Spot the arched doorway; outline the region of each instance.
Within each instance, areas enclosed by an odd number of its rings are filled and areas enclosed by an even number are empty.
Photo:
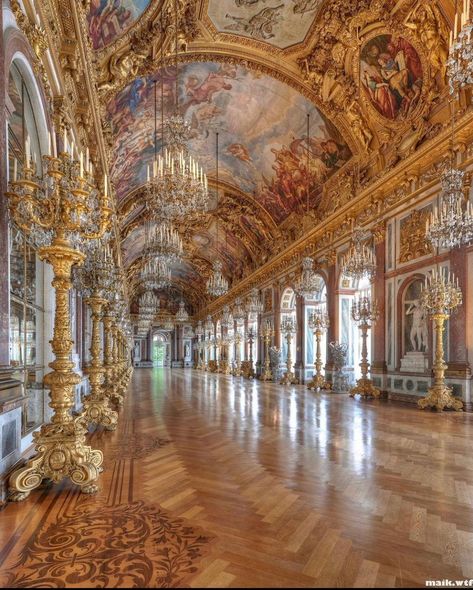
[[[169,332],[160,331],[153,334],[152,341],[152,359],[154,367],[164,367],[169,366],[170,351]]]

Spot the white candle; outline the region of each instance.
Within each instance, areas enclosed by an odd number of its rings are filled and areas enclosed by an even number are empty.
[[[48,133],[48,155],[51,156],[51,134],[49,130]]]
[[[84,177],[83,160],[83,153],[81,150],[80,155],[80,177],[82,178]]]
[[[27,135],[25,144],[26,160],[26,167],[29,168],[30,162],[30,152],[29,135],[28,137]]]
[[[52,129],[52,138],[53,152],[53,156],[56,157],[57,157],[57,150],[56,139],[56,135],[54,127]]]
[[[13,179],[16,183],[17,177],[17,160],[18,159],[14,158],[14,166],[13,175]]]
[[[65,127],[64,129],[63,146],[63,153],[67,153],[68,149],[67,131]]]
[[[86,151],[86,170],[89,171],[89,149],[87,146]]]
[[[147,165],[147,180],[148,184],[150,180],[150,174],[149,165]]]
[[[104,174],[104,196],[106,197],[108,196],[107,183],[107,176],[108,175]]]

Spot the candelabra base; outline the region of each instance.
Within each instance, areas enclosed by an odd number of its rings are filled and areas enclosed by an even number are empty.
[[[108,398],[102,399],[90,396],[87,396],[84,400],[82,415],[87,424],[93,424],[102,425],[107,431],[113,431],[116,429],[118,420],[118,414],[110,407]]]
[[[286,371],[286,372],[283,376],[280,382],[281,385],[285,385],[298,384],[298,380],[293,372]]]
[[[242,373],[241,366],[234,366],[236,367],[232,370],[231,374],[236,377],[241,377],[242,375]]]
[[[251,379],[255,377],[253,366],[251,361],[242,361],[241,369],[241,373],[244,378]]]
[[[371,380],[371,379],[364,377],[358,379],[355,386],[350,389],[349,397],[355,397],[355,395],[360,395],[360,397],[369,398],[371,397],[378,398],[380,397],[380,390],[374,386]]]
[[[325,380],[324,376],[315,374],[311,380],[307,384],[307,388],[310,390],[331,390],[332,384]]]
[[[429,388],[427,396],[418,401],[418,405],[420,409],[424,409],[428,407],[434,408],[441,412],[446,408],[450,408],[456,411],[463,411],[463,402],[452,395],[452,389],[444,385],[434,385],[433,387]]]
[[[230,375],[232,371],[231,370],[230,364],[225,360],[221,360],[219,363],[219,372],[224,375]]]
[[[43,480],[48,479],[54,482],[58,482],[65,478],[69,478],[73,484],[78,485],[83,493],[92,494],[98,490],[96,483],[104,457],[100,450],[94,450],[89,446],[85,444],[87,428],[83,416],[69,422],[44,425],[41,430],[33,435],[36,445],[37,455],[12,474],[9,481],[10,500],[15,501],[21,501],[27,498],[31,491],[39,487]]]
[[[259,380],[264,382],[269,381],[273,381],[274,378],[272,373],[270,369],[269,368],[265,368],[263,372],[259,377]]]

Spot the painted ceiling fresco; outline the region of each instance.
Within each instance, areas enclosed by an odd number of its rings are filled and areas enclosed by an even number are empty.
[[[238,66],[209,63],[186,64],[179,72],[179,103],[181,112],[191,124],[192,132],[190,151],[202,164],[208,175],[212,176],[215,166],[215,131],[219,132],[221,178],[230,182],[241,190],[253,194],[278,225],[292,212],[305,206],[308,181],[311,188],[311,206],[316,206],[322,183],[341,167],[351,156],[349,148],[337,131],[312,104],[290,87],[266,75],[261,75]],[[107,107],[114,131],[114,159],[112,173],[119,200],[146,180],[146,171],[154,156],[154,79],[160,84],[161,72],[154,77],[139,78],[118,94]],[[172,112],[174,103],[175,69],[171,68],[162,72],[164,88],[164,112]],[[310,140],[308,145],[306,128],[307,113],[310,113]],[[159,126],[160,116],[158,111],[158,150],[161,146]]]
[[[89,32],[94,49],[99,49],[106,46],[112,42],[134,23],[143,13],[150,4],[150,0],[91,0],[88,18]]]
[[[307,34],[321,4],[323,0],[209,0],[208,15],[219,32],[239,35],[274,45],[282,49],[303,41]]]

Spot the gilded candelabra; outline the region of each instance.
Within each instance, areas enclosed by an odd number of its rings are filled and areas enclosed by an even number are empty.
[[[233,370],[233,375],[239,378],[242,374],[241,365],[241,348],[240,350],[242,339],[242,335],[237,329],[234,336],[235,352],[235,366]]]
[[[112,280],[113,261],[107,246],[98,240],[85,262],[84,266],[78,268],[76,274],[79,287],[87,297],[86,302],[91,309],[92,323],[92,333],[90,350],[91,356],[91,361],[83,370],[89,376],[90,392],[84,399],[83,408],[83,415],[88,424],[93,423],[102,425],[108,430],[116,430],[118,415],[110,406],[109,399],[105,393],[104,383],[106,370],[102,360],[101,340],[100,335],[101,313],[107,302],[103,295],[110,287]]]
[[[293,363],[292,358],[291,348],[291,344],[293,336],[296,332],[296,323],[293,317],[285,317],[281,323],[281,332],[286,336],[287,350],[286,367],[286,371],[279,383],[284,385],[297,384],[298,380],[292,370]]]
[[[379,389],[374,386],[371,379],[368,376],[370,365],[368,361],[367,338],[369,330],[377,319],[379,314],[376,304],[367,296],[363,296],[353,301],[351,312],[352,318],[358,325],[361,331],[362,343],[361,360],[360,365],[362,376],[350,391],[349,396],[353,397],[358,394],[362,397],[373,397],[377,398],[381,395]]]
[[[435,408],[440,411],[447,407],[461,412],[463,405],[462,401],[454,397],[451,388],[446,385],[445,374],[447,367],[444,357],[443,335],[445,328],[445,322],[450,316],[462,303],[462,292],[452,275],[446,276],[444,272],[435,271],[426,279],[421,295],[421,303],[432,319],[435,333],[435,359],[433,367],[434,377],[434,384],[429,389],[426,397],[418,401],[418,406],[423,409],[427,407]]]
[[[273,381],[273,376],[270,365],[270,360],[269,347],[272,339],[274,335],[274,331],[270,322],[266,322],[262,329],[261,336],[263,338],[265,354],[265,360],[264,369],[262,373],[259,378],[262,381]]]
[[[205,334],[203,325],[201,321],[199,321],[195,329],[195,334],[198,340],[197,344],[198,358],[198,362],[196,367],[199,371],[204,369],[204,343],[203,338]]]
[[[316,345],[315,365],[316,371],[311,380],[307,385],[308,389],[321,390],[331,390],[331,383],[329,383],[321,373],[322,364],[321,355],[321,337],[330,325],[328,314],[323,310],[318,308],[310,314],[309,321],[309,326],[313,331],[315,337]]]
[[[231,338],[226,334],[219,339],[220,344],[219,365],[219,372],[225,375],[231,374],[231,369],[229,361],[229,355],[228,353],[231,342]]]
[[[249,358],[245,362],[244,376],[249,379],[255,378],[253,355],[253,346],[256,335],[252,327],[250,327],[247,332],[247,341],[249,352]]]
[[[36,453],[26,464],[11,475],[9,482],[11,498],[18,501],[25,498],[46,479],[57,482],[67,477],[85,493],[94,493],[98,489],[96,484],[103,458],[102,452],[85,444],[87,424],[83,416],[74,419],[72,413],[74,388],[82,379],[73,369],[71,354],[73,343],[71,334],[69,292],[72,286],[71,273],[73,265],[82,265],[86,256],[77,248],[76,244],[101,237],[108,228],[111,211],[108,205],[106,187],[103,195],[95,190],[88,163],[84,169],[84,160],[81,153],[80,163],[64,150],[57,158],[55,154],[43,156],[43,170],[36,171],[30,157],[29,144],[27,139],[25,162],[20,179],[14,178],[6,194],[12,218],[18,226],[35,240],[43,244],[38,251],[39,258],[51,264],[54,275],[52,285],[55,291],[55,309],[53,338],[51,342],[54,359],[49,365],[52,371],[44,376],[44,385],[50,392],[50,406],[53,411],[51,422],[42,426],[34,435]]]

